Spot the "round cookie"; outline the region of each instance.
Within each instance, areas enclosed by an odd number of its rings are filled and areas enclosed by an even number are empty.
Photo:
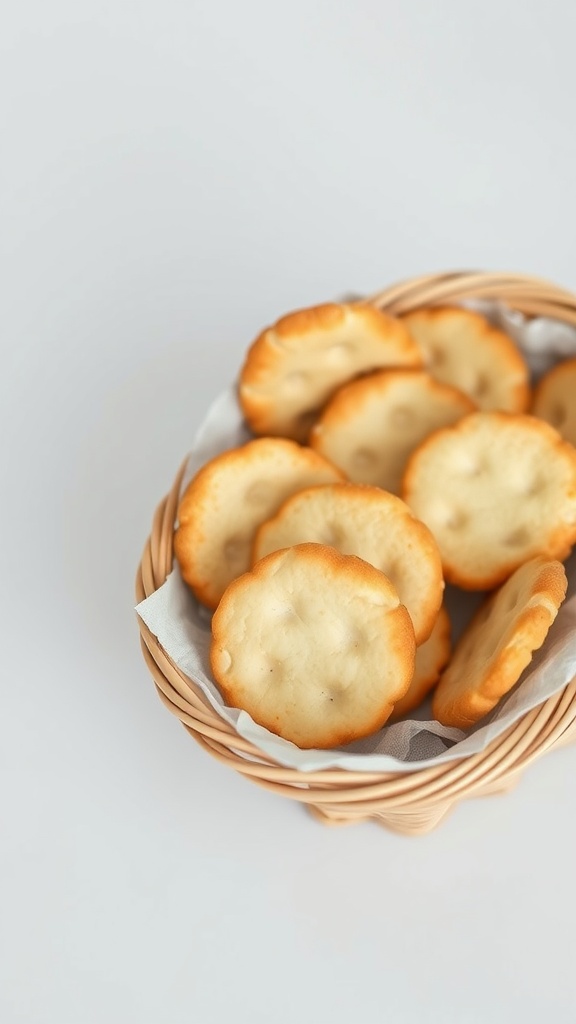
[[[314,542],[332,546],[343,554],[358,556],[384,573],[392,582],[412,619],[417,644],[423,643],[431,634],[442,600],[444,585],[440,555],[435,541],[427,527],[416,519],[412,512],[399,498],[373,487],[343,483],[308,488],[288,499],[273,518],[262,524],[256,532],[253,551],[253,563],[274,551],[305,542]]]
[[[328,304],[293,312],[262,332],[249,349],[240,375],[239,400],[247,422],[255,434],[277,435],[305,441],[318,414],[335,390],[347,381],[369,370],[387,366],[421,366],[422,359],[418,348],[404,324],[373,307],[350,304]]]
[[[419,706],[436,684],[450,657],[451,643],[451,626],[449,616],[445,606],[442,606],[429,639],[417,649],[416,654],[414,674],[408,690],[404,696],[396,703],[389,721],[391,723],[405,717]]]
[[[449,666],[443,674],[433,697],[433,714],[442,725],[464,729],[469,728],[486,715],[515,684],[532,658],[533,652],[541,647],[566,593],[567,581],[563,566],[558,562],[537,558],[523,565],[481,606],[455,648]]]
[[[480,410],[500,410],[523,413],[528,407],[530,398],[528,367],[513,341],[504,333],[491,325],[487,319],[478,313],[460,307],[436,307],[416,311],[405,316],[403,320],[422,352],[426,368],[438,381],[455,387],[469,396]]]
[[[184,578],[201,602],[211,608],[216,607],[225,589],[232,580],[249,569],[255,531],[261,522],[271,517],[290,495],[313,484],[329,483],[343,479],[343,474],[318,454],[291,441],[278,438],[262,438],[225,452],[203,466],[192,481],[181,499],[178,511],[179,524],[174,537],[174,552]]]
[[[532,410],[534,415],[550,423],[561,435],[564,439],[576,447],[576,357],[561,362],[546,374],[540,381],[535,390]]]
[[[310,446],[340,467],[351,481],[376,485],[393,493],[399,494],[404,469],[409,456],[429,434],[439,428],[453,424],[476,408],[470,398],[453,388],[435,381],[428,373],[415,370],[391,370],[378,372],[349,383],[336,392],[310,433]]]
[[[562,439],[552,427],[533,416],[479,412],[467,416],[454,426],[440,430],[430,436],[409,459],[403,483],[403,497],[418,518],[428,525],[439,546],[446,580],[469,590],[490,590],[508,577],[522,563],[538,555],[553,559],[565,560],[576,540],[576,450]]]
[[[216,681],[228,705],[245,709],[257,723],[303,748],[331,748],[362,738],[380,729],[409,685],[414,666],[415,644],[412,623],[389,579],[366,562],[321,545],[305,544],[273,553],[228,587],[212,620],[211,666]]]

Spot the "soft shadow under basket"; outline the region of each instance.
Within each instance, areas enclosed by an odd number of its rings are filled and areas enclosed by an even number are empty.
[[[559,693],[528,713],[480,753],[436,767],[398,774],[332,769],[307,773],[281,766],[237,734],[233,727],[219,717],[195,683],[178,670],[140,618],[142,650],[162,701],[203,748],[216,758],[270,791],[305,803],[317,819],[327,824],[343,824],[372,819],[393,830],[408,834],[424,833],[434,828],[459,800],[509,790],[529,763],[549,750],[572,739],[576,731],[576,677]],[[547,316],[576,326],[576,296],[544,281],[519,275],[487,273],[453,273],[419,278],[390,287],[368,301],[393,314],[401,314],[427,306],[480,298],[500,301],[529,316]],[[136,592],[138,602],[153,594],[165,581],[173,565],[173,535],[183,469],[157,510],[137,575]]]

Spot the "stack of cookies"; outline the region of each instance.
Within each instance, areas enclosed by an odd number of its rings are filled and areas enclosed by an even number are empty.
[[[410,715],[433,690],[432,713],[441,724],[466,729],[482,719],[513,686],[543,641],[567,592],[564,562],[576,541],[576,359],[555,367],[531,393],[528,369],[515,343],[478,313],[462,308],[423,308],[398,320],[364,304],[328,304],[289,314],[261,333],[247,353],[239,380],[238,399],[254,439],[211,460],[197,473],[181,499],[174,545],[182,576],[200,602],[212,610],[211,667],[226,703],[247,711],[257,723],[302,748],[332,748],[370,735],[388,723]],[[483,591],[484,601],[452,651],[450,618],[443,599],[446,581],[464,591]]]

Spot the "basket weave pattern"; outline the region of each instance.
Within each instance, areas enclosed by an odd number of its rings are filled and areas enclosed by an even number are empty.
[[[424,833],[434,828],[455,804],[465,798],[506,791],[513,786],[526,766],[545,752],[576,737],[576,678],[561,692],[531,711],[480,753],[451,763],[404,774],[345,771],[337,768],[307,773],[280,765],[237,734],[233,727],[218,716],[198,687],[178,670],[142,621],[138,619],[143,653],[161,700],[203,748],[216,758],[268,790],[304,803],[313,815],[326,824],[345,824],[372,818],[390,829],[407,834]],[[427,306],[480,298],[502,300],[506,305],[530,316],[548,316],[576,326],[576,296],[546,282],[520,275],[485,273],[452,273],[422,277],[389,288],[364,301],[391,313],[401,314]],[[182,467],[168,496],[159,505],[137,574],[136,595],[138,602],[151,595],[164,583],[173,565],[173,535],[184,467]]]

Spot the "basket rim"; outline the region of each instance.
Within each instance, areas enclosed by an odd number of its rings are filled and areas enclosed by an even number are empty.
[[[177,668],[141,619],[137,615],[143,655],[161,700],[206,751],[268,790],[303,802],[336,820],[350,817],[405,813],[420,822],[419,813],[447,806],[459,799],[497,788],[505,788],[529,764],[553,746],[569,741],[576,733],[576,677],[560,692],[533,709],[478,753],[431,767],[395,773],[360,771],[336,767],[310,772],[284,766],[238,735],[235,728],[219,716],[196,685]],[[576,325],[576,295],[539,278],[520,274],[456,271],[432,274],[401,281],[361,301],[399,316],[420,307],[480,298],[498,299],[527,316],[544,315]],[[136,576],[136,598],[139,603],[163,585],[174,564],[172,540],[180,491],[187,460],[183,461],[169,492],[157,508]],[[411,831],[424,831],[417,823]]]

